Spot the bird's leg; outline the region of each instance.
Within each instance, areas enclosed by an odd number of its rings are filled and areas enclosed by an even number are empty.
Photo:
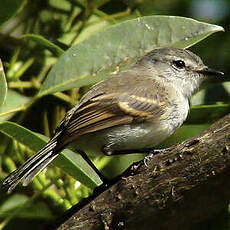
[[[140,153],[147,154],[149,155],[145,156],[144,160],[143,160],[146,167],[148,167],[147,162],[153,158],[156,154],[169,150],[170,148],[155,149],[151,148],[144,148],[140,149],[136,149],[120,150],[116,150],[112,152],[113,153],[108,155],[120,155],[127,154]]]
[[[138,153],[148,154],[149,155],[145,156],[144,161],[143,159],[145,165],[148,166],[147,164],[147,160],[148,161],[155,155],[164,151],[168,150],[170,148],[159,149],[147,148],[144,148],[140,149],[136,149],[118,150],[112,150],[114,151],[107,153],[109,152],[104,152],[105,155],[120,155]],[[103,184],[107,184],[108,183],[108,179],[103,176],[102,174],[96,167],[93,163],[88,157],[85,152],[81,151],[82,150],[77,150],[77,151],[82,157],[90,166],[96,173],[99,177],[103,183]]]
[[[108,179],[105,178],[102,174],[96,167],[93,163],[88,157],[85,152],[81,151],[82,150],[77,150],[77,151],[82,157],[90,166],[96,173],[99,177],[103,183],[103,184],[107,184],[108,183]]]
[[[106,155],[121,155],[128,154],[141,153],[151,155],[151,154],[156,155],[156,154],[164,151],[169,150],[169,148],[156,149],[152,148],[144,148],[140,149],[132,149],[118,150],[114,150],[110,153],[106,154],[105,152]]]
[[[163,148],[161,149],[152,149],[149,151],[147,156],[145,156],[144,160],[143,160],[146,167],[148,167],[148,166],[147,162],[153,158],[156,154],[169,150],[171,148]]]
[[[151,148],[152,149],[148,148],[143,148],[141,149],[132,149],[118,150],[114,150],[110,152],[104,152],[105,154],[110,156],[113,155],[118,155],[131,154],[138,153],[149,154],[154,150]]]

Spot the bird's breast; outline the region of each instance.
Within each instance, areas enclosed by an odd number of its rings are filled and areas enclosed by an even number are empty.
[[[161,143],[175,131],[183,122],[186,117],[186,112],[184,111],[182,116],[178,115],[178,113],[174,111],[168,118],[157,122],[145,122],[137,124],[130,124],[112,127],[107,129],[86,134],[82,136],[77,140],[76,144],[78,148],[90,154],[101,154],[103,149],[107,149],[109,155],[109,151],[110,152],[122,150],[135,149],[148,148],[153,147]]]
[[[117,126],[94,132],[83,135],[76,140],[77,148],[82,150],[90,154],[98,154],[102,153],[102,149],[106,149],[111,152],[120,150],[137,149],[154,147],[164,141],[168,137],[173,134],[178,127],[182,125],[188,114],[189,109],[189,105],[188,100],[181,96],[177,95],[168,108],[166,113],[156,120],[152,120],[129,124]]]

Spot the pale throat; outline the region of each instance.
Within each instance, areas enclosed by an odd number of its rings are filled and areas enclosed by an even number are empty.
[[[173,84],[182,94],[186,99],[190,99],[193,94],[194,93],[198,90],[200,85],[202,81],[202,79],[194,76],[194,78],[190,78],[190,80],[186,79],[176,79]]]

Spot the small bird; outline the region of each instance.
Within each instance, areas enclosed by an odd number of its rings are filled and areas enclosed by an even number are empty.
[[[141,149],[152,148],[160,143],[172,134],[185,120],[189,111],[189,101],[192,95],[199,87],[202,82],[210,75],[223,76],[222,72],[216,71],[208,68],[197,55],[188,50],[184,50],[176,48],[158,48],[148,53],[129,69],[112,75],[108,78],[94,85],[82,98],[76,106],[66,113],[65,117],[57,128],[54,135],[44,147],[16,170],[6,177],[2,184],[10,193],[22,180],[24,186],[28,185],[33,178],[59,155],[60,152],[72,142],[75,142],[77,151],[87,160],[85,153],[110,155],[126,153],[134,153]],[[99,172],[91,163],[92,167]]]

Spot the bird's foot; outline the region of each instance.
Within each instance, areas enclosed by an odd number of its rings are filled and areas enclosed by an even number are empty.
[[[145,166],[148,167],[148,166],[147,162],[151,160],[156,154],[161,153],[170,149],[171,148],[165,148],[161,149],[153,149],[149,150],[149,154],[146,156],[145,157],[143,160]]]

